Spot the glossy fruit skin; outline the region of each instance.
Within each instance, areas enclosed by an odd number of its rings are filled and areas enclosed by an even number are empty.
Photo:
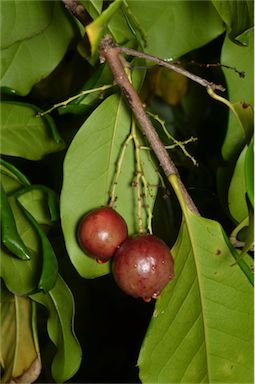
[[[81,248],[90,256],[100,261],[106,261],[111,259],[118,246],[128,237],[128,230],[127,225],[123,217],[110,207],[101,207],[90,212],[81,220],[78,231],[78,237]]]
[[[114,256],[112,266],[112,270],[114,278],[119,287],[126,293],[134,297],[140,297],[147,301],[151,298],[156,298],[167,284],[174,276],[173,263],[173,258],[167,245],[162,240],[155,236],[146,234],[147,235],[137,235],[130,237],[119,247]]]

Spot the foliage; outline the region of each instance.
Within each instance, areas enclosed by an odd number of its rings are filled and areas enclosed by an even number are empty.
[[[3,369],[3,382],[19,381],[64,382],[73,377],[78,381],[97,381],[97,377],[87,377],[81,359],[83,351],[85,367],[94,349],[99,357],[100,342],[95,324],[106,332],[103,321],[111,315],[109,322],[117,326],[111,313],[119,313],[127,303],[128,322],[137,307],[145,313],[143,304],[152,309],[137,338],[132,367],[138,360],[139,376],[131,377],[123,370],[119,377],[110,376],[109,381],[176,382],[203,382],[251,383],[253,379],[253,279],[251,251],[254,243],[253,130],[253,5],[251,1],[127,1],[116,0],[110,4],[101,0],[82,0],[88,23],[84,28],[60,1],[13,1],[1,2],[1,162],[1,221],[2,233],[0,269],[1,285],[1,337],[0,362]],[[76,234],[80,218],[91,209],[110,203],[126,220],[130,234],[137,233],[140,225],[164,239],[172,249],[175,266],[175,276],[156,301],[146,304],[127,298],[115,285],[107,290],[116,308],[100,313],[100,297],[107,295],[103,290],[97,294],[90,287],[103,287],[102,279],[111,279],[111,263],[99,264],[80,249]],[[158,134],[176,165],[202,216],[192,213],[186,203],[176,175],[165,176],[125,101],[116,86],[108,65],[99,61],[98,46],[105,33],[110,33],[118,44],[133,48],[170,61],[178,59],[191,72],[227,86],[224,94],[205,89],[175,72],[154,68],[151,63],[141,58],[126,57],[127,75],[140,96]],[[124,366],[129,357],[117,353],[111,358],[115,338],[111,335],[112,345],[105,346],[106,365],[113,366],[116,359]],[[94,311],[87,332],[92,335],[93,344],[84,342],[82,311],[88,314]],[[124,339],[122,325],[120,333],[116,332],[119,345]],[[47,366],[49,350],[51,358],[51,374]],[[102,362],[94,361],[95,373]],[[43,340],[46,331],[51,342]]]

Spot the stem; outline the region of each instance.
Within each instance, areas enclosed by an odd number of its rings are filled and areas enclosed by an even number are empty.
[[[80,97],[81,96],[92,93],[109,89],[110,88],[114,86],[112,85],[105,85],[97,88],[86,90],[84,90],[78,94],[75,95],[62,102],[55,104],[53,106],[47,110],[42,112],[37,112],[39,113],[35,116],[43,116],[51,112],[55,109],[62,106],[65,106],[74,100]]]
[[[66,8],[67,9],[85,26],[91,22],[92,20],[82,4],[77,0],[62,0]]]
[[[165,122],[158,116],[150,112],[146,112],[155,119],[161,126],[164,132],[168,139],[172,140],[175,144],[173,145],[165,146],[166,149],[172,149],[177,146],[179,146],[183,152],[186,157],[190,158],[193,163],[193,165],[198,166],[198,164],[195,158],[189,154],[185,147],[185,144],[196,141],[197,139],[192,137],[189,139],[183,142],[176,140],[170,133],[167,129],[165,125]]]
[[[138,228],[140,233],[146,232],[144,230],[142,218],[142,201],[144,204],[147,216],[147,229],[150,234],[152,234],[152,212],[149,206],[148,201],[148,195],[149,187],[146,179],[144,173],[141,160],[140,151],[141,147],[138,139],[136,133],[136,126],[134,118],[132,120],[132,136],[134,144],[135,149],[136,169],[136,184],[137,190],[138,218]]]
[[[122,146],[122,147],[118,160],[116,167],[116,170],[114,178],[112,185],[112,188],[110,194],[110,199],[109,206],[113,207],[116,200],[117,199],[116,194],[116,189],[117,185],[121,170],[121,168],[125,154],[127,147],[129,143],[132,138],[132,134],[130,133],[125,141]]]
[[[198,210],[193,202],[180,178],[176,167],[160,139],[145,111],[142,103],[138,95],[132,85],[129,81],[124,69],[122,62],[119,56],[120,52],[120,48],[113,43],[111,36],[107,35],[101,40],[100,49],[100,55],[101,61],[106,60],[112,72],[115,82],[119,86],[135,116],[143,133],[147,138],[150,145],[157,157],[161,166],[167,177],[171,175],[177,175],[179,187],[185,199],[186,203],[190,210],[197,214],[199,214]]]
[[[217,89],[221,91],[225,91],[225,89],[222,85],[218,85],[208,81],[207,80],[200,77],[173,63],[168,62],[170,61],[163,60],[157,57],[132,49],[124,47],[118,46],[118,48],[119,52],[127,54],[133,56],[143,58],[150,61],[154,62],[160,66],[163,66],[176,72],[179,73],[192,80],[207,88],[213,89],[213,90]]]

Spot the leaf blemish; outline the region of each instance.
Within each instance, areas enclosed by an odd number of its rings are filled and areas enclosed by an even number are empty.
[[[250,105],[250,104],[243,102],[241,104],[243,109],[245,109],[249,107]]]
[[[220,249],[217,249],[216,254],[218,256],[222,254],[220,253],[222,253]]]

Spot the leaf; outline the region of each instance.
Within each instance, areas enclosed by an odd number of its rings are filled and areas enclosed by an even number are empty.
[[[180,103],[183,97],[187,92],[188,83],[188,79],[184,76],[180,74],[165,68],[160,68],[153,71],[150,77],[150,86],[153,91],[156,95],[161,97],[167,104],[175,106]]]
[[[93,19],[95,19],[102,11],[103,4],[103,0],[81,0],[80,3],[84,6],[86,10]]]
[[[49,336],[57,348],[56,354],[54,357],[52,365],[52,376],[56,382],[64,382],[74,375],[79,368],[81,360],[81,348],[75,336],[73,328],[74,314],[74,303],[72,293],[59,274],[55,287],[47,293],[39,293],[31,295],[31,299],[47,308],[49,312],[49,316],[47,326]]]
[[[1,38],[1,48],[7,48],[18,41],[31,38],[37,34],[43,32],[51,22],[54,6],[53,2],[46,5],[43,1],[30,2],[26,1],[15,0],[10,3],[3,1],[1,7],[1,29],[2,33]]]
[[[29,211],[40,225],[51,226],[55,221],[59,219],[59,207],[58,198],[55,192],[49,188],[41,185],[31,185],[31,186],[24,188],[17,194],[19,201],[25,209]]]
[[[25,186],[29,186],[30,184],[29,180],[26,177],[23,173],[18,170],[15,166],[8,162],[2,159],[0,159],[0,167],[1,181],[5,190],[7,194],[12,193],[21,188]]]
[[[4,2],[4,15],[8,15],[4,23],[2,31],[4,36],[10,36],[4,44],[6,48],[1,49],[1,56],[2,62],[0,75],[1,81],[1,86],[12,88],[16,90],[19,95],[27,95],[33,86],[33,85],[50,74],[56,67],[62,59],[73,36],[73,28],[64,11],[63,5],[59,2],[55,1],[55,3],[39,1],[33,2],[26,0],[27,1]],[[15,15],[15,23],[12,22]],[[19,10],[19,14],[15,13]],[[32,17],[35,20],[31,21]]]
[[[245,167],[245,159],[247,150],[247,146],[245,146],[238,159],[236,164],[232,178],[230,184],[228,194],[228,202],[229,210],[232,216],[238,223],[245,219],[248,215],[248,209],[246,201],[246,188],[244,171]]]
[[[110,268],[109,263],[100,266],[94,259],[89,257],[80,249],[76,235],[78,224],[83,215],[94,208],[107,204],[111,186],[116,169],[116,162],[123,144],[130,132],[131,117],[122,100],[118,95],[112,95],[103,102],[90,116],[79,130],[69,148],[64,161],[64,177],[60,203],[61,221],[67,250],[71,260],[80,275],[87,278],[92,278],[109,273]],[[117,200],[115,206],[116,210],[125,218],[131,234],[136,231],[136,192],[131,185],[135,174],[134,151],[131,143],[127,147],[117,187]],[[152,163],[147,153],[143,153],[143,163],[145,174],[151,186],[157,184],[158,178],[154,171]],[[152,186],[148,202],[149,206],[153,206],[156,190]]]
[[[176,278],[169,284],[156,302],[156,307],[139,356],[140,377],[143,383],[194,383],[203,382],[212,383],[216,382],[227,383],[248,383],[253,382],[253,288],[237,264],[233,265],[233,257],[224,239],[220,225],[216,222],[196,216],[186,209],[177,241],[172,251],[174,257]]]
[[[245,239],[245,243],[240,256],[239,258],[241,258],[248,252],[254,248],[254,211],[252,208],[249,213],[249,224],[246,233]]]
[[[22,295],[30,293],[37,290],[38,282],[40,276],[41,266],[39,251],[40,243],[34,228],[27,220],[17,203],[15,197],[9,197],[9,203],[15,218],[18,232],[24,243],[28,248],[32,256],[29,261],[25,261],[10,257],[10,255],[3,249],[1,250],[0,267],[0,277],[3,279],[8,290],[17,295]]]
[[[1,222],[2,236],[1,241],[10,252],[17,257],[22,260],[30,260],[31,256],[29,251],[22,240],[17,230],[15,219],[8,201],[8,198],[2,185],[0,185],[1,191],[0,207],[1,209]]]
[[[211,2],[207,1],[148,1],[145,8],[143,1],[127,1],[130,9],[141,27],[146,33],[147,43],[146,52],[164,58],[177,58],[188,52],[204,45],[224,32],[224,27],[222,22]]]
[[[29,104],[21,103],[2,102],[1,109],[1,123],[0,130],[2,137],[1,144],[1,153],[10,156],[17,156],[32,160],[41,160],[45,155],[62,150],[64,147],[64,143],[58,135],[52,119],[48,116],[47,118],[36,115],[37,108]]]
[[[29,298],[13,295],[4,288],[1,292],[1,322],[0,333],[1,337],[0,358],[0,362],[4,372],[1,378],[1,383],[22,382],[33,383],[38,377],[41,370],[41,363],[37,347],[37,336],[33,334],[32,319],[32,303]]]
[[[54,250],[51,245],[47,237],[44,232],[31,213],[20,203],[18,198],[17,201],[22,209],[25,215],[34,228],[40,240],[40,251],[42,259],[41,275],[38,284],[38,289],[47,292],[53,288],[55,284],[57,278],[58,270],[58,265]]]
[[[246,133],[249,132],[249,136],[250,138],[253,131],[253,97],[254,97],[252,88],[250,85],[253,81],[254,75],[253,56],[254,52],[253,47],[253,29],[249,33],[249,46],[245,47],[238,46],[232,42],[226,36],[222,49],[221,60],[221,64],[232,66],[245,73],[245,78],[241,77],[231,69],[223,69],[228,87],[229,99],[235,108],[240,120],[236,119],[236,117],[230,112],[228,127],[225,139],[222,148],[222,152],[223,158],[227,161],[235,161],[246,143],[248,145]],[[246,129],[242,128],[247,125]]]
[[[234,0],[230,1],[212,0],[212,2],[221,17],[227,26],[227,29],[229,34],[229,38],[234,42],[241,44],[239,37],[242,33],[246,31],[254,25],[254,13],[253,2],[249,0],[239,1]]]
[[[254,144],[254,140],[253,138],[248,146],[245,159],[245,181],[247,194],[251,204],[254,208],[254,153],[253,148]]]
[[[103,36],[106,32],[106,28],[108,23],[120,6],[122,2],[122,0],[115,0],[114,2],[107,7],[107,9],[102,12],[93,22],[88,25],[87,25],[85,29],[90,43],[91,48],[91,52],[92,60],[96,53],[97,54],[100,41]]]
[[[56,196],[53,191],[45,187],[35,185],[19,190],[14,195],[9,197],[9,203],[16,222],[17,230],[19,235],[31,254],[31,258],[28,262],[12,258],[3,248],[1,256],[0,275],[3,279],[8,289],[12,292],[20,295],[32,293],[40,289],[48,290],[54,285],[57,275],[57,264],[54,252],[45,234],[38,224],[51,225],[51,220],[57,218],[57,206]],[[15,279],[12,278],[15,274]]]

